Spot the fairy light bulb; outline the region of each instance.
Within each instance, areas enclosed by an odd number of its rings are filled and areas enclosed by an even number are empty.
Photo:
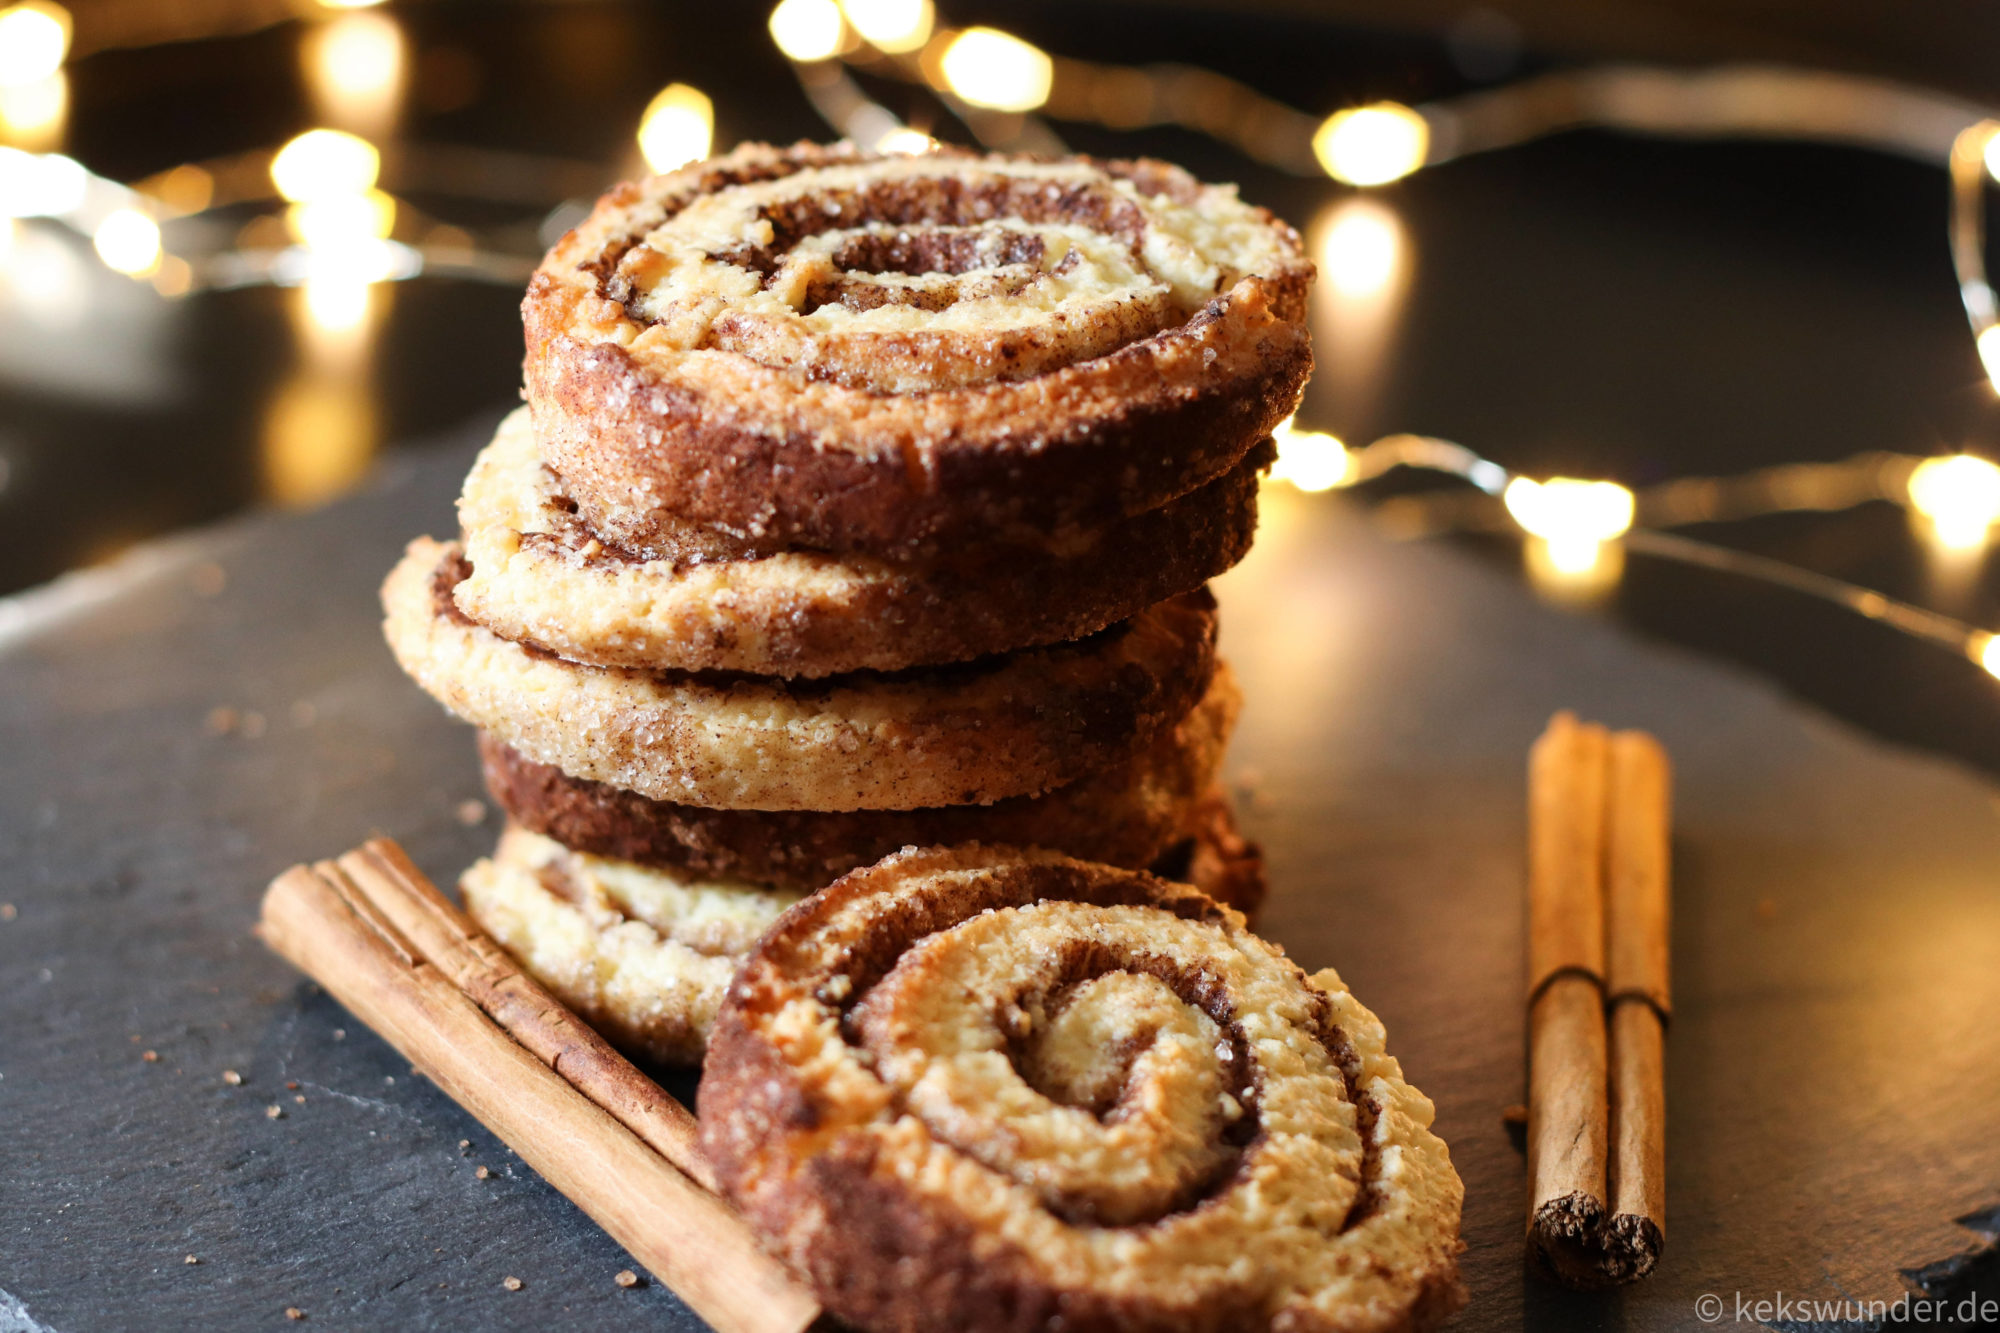
[[[1419,112],[1395,102],[1342,110],[1327,118],[1315,133],[1312,142],[1313,151],[1324,170],[1334,178],[1360,187],[1384,184],[1408,175],[1424,164],[1429,145],[1429,124]]]
[[[1298,429],[1293,418],[1288,418],[1272,433],[1279,452],[1269,474],[1273,480],[1286,482],[1302,492],[1321,492],[1340,486],[1349,480],[1352,468],[1351,453],[1338,437],[1325,432]]]
[[[1053,62],[1045,52],[1018,37],[992,28],[972,27],[956,35],[944,52],[938,68],[948,90],[972,105],[1005,112],[1030,112],[1047,101],[1053,84]]]
[[[1976,348],[1983,366],[1996,392],[2000,394],[2000,324],[1988,326],[1979,332],[1976,338]]]
[[[308,203],[340,195],[365,193],[375,185],[381,163],[377,149],[365,139],[338,130],[316,129],[297,136],[281,148],[269,167],[274,186],[282,197],[293,203]]]
[[[1978,456],[1962,454],[1924,460],[1913,470],[1906,487],[1912,507],[1931,523],[1940,542],[1950,550],[1970,550],[1983,546],[1995,521],[2000,521],[2000,467]]]
[[[1549,563],[1560,573],[1584,573],[1598,566],[1602,545],[1629,531],[1636,513],[1633,492],[1617,483],[1557,477],[1540,483],[1522,476],[1509,483],[1502,496],[1508,512],[1526,532],[1546,542]]]
[[[895,54],[919,49],[928,41],[936,20],[932,0],[839,0],[840,8],[848,21],[864,40],[884,52]]]
[[[372,189],[364,192],[329,196],[309,202],[292,205],[287,211],[286,222],[294,237],[311,249],[325,251],[360,242],[367,242],[387,238],[393,232],[396,212],[395,199],[384,192]]]
[[[876,150],[885,153],[907,155],[919,155],[933,151],[939,146],[938,141],[923,131],[907,126],[901,126],[890,130],[877,139],[874,146]]]
[[[769,32],[782,53],[793,61],[812,62],[828,59],[840,52],[845,36],[845,26],[840,7],[832,0],[784,0],[772,10],[768,20]]]
[[[2000,635],[1978,631],[1968,645],[1968,656],[1994,677],[2000,678]]]
[[[159,266],[162,250],[160,228],[151,218],[134,209],[120,208],[110,212],[100,222],[93,235],[93,245],[102,261],[115,271],[137,277],[147,276]]]
[[[68,52],[72,28],[70,14],[63,7],[45,0],[25,0],[0,10],[0,86],[17,87],[36,83],[58,73]]]
[[[657,173],[669,172],[708,156],[712,145],[714,117],[711,98],[688,84],[672,83],[654,97],[643,114],[637,136],[640,149],[650,169]]]

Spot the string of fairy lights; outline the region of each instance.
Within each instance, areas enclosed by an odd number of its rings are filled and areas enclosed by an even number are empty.
[[[1312,116],[1220,74],[1185,64],[1124,66],[1065,59],[997,28],[942,25],[932,0],[781,0],[769,14],[769,32],[814,108],[840,135],[883,152],[925,153],[945,120],[992,150],[1066,152],[1049,119],[1128,131],[1166,124],[1202,133],[1283,172],[1323,175],[1363,192],[1456,159],[1583,126],[1689,138],[1751,137],[1832,141],[1941,164],[1950,172],[1950,253],[1980,360],[2000,393],[2000,304],[1983,262],[1985,192],[2000,175],[2000,123],[1958,99],[1856,76],[1765,67],[1677,71],[1623,65],[1564,71],[1415,106],[1383,102]],[[389,133],[406,60],[399,28],[366,0],[328,0],[304,47],[308,76],[328,122],[272,150],[177,166],[131,185],[110,180],[55,150],[66,115],[71,16],[55,0],[24,0],[0,9],[0,139],[0,266],[14,250],[19,227],[39,221],[88,238],[100,262],[172,299],[197,291],[268,285],[300,288],[308,321],[322,331],[352,329],[364,319],[372,288],[426,274],[516,285],[607,176],[598,166],[394,142]],[[1373,507],[1389,530],[1409,535],[1484,529],[1522,534],[1530,570],[1559,587],[1598,587],[1630,551],[1783,585],[1963,655],[2000,678],[2000,636],[1834,578],[1669,531],[1693,523],[1885,501],[1906,507],[1946,551],[1983,552],[2000,520],[2000,467],[1968,452],[1933,458],[1887,452],[1724,477],[1686,478],[1637,492],[1612,480],[1520,476],[1452,441],[1401,433],[1358,445],[1286,422],[1272,479],[1307,493],[1354,486],[1402,467],[1457,477],[1470,489],[1391,497]],[[715,106],[699,87],[675,81],[644,108],[635,143],[650,170],[671,171],[714,150]],[[1320,263],[1337,289],[1365,289],[1388,271],[1381,221],[1363,212],[1323,232]],[[430,192],[536,207],[540,225],[472,231],[436,220],[411,201]],[[876,84],[908,85],[925,110],[902,117],[867,91]]]

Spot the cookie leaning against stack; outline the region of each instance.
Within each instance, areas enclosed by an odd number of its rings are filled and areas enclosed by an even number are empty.
[[[1186,877],[1247,909],[1263,884],[1216,785],[1237,696],[1214,654],[1215,610],[1202,585],[1247,552],[1271,429],[1293,409],[1312,360],[1303,320],[1311,267],[1289,227],[1168,165],[992,158],[952,150],[886,158],[844,147],[749,148],[615,190],[543,261],[525,300],[527,407],[506,421],[465,482],[457,543],[417,541],[384,586],[387,637],[406,672],[480,731],[489,785],[511,822],[494,856],[466,874],[467,906],[556,992],[629,1045],[666,1059],[697,1059],[724,985],[751,941],[794,898],[908,843],[1023,843]]]

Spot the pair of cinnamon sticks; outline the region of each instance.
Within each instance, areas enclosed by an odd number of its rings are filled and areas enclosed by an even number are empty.
[[[1671,1011],[1669,948],[1670,765],[1660,742],[1640,731],[1612,732],[1562,711],[1535,744],[1530,755],[1528,1236],[1530,1249],[1567,1286],[1598,1288],[1641,1279],[1655,1267],[1664,1243],[1664,1028]]]
[[[695,1117],[533,980],[413,866],[393,840],[377,839],[333,861],[294,867],[274,881],[264,896],[258,932],[265,942],[315,980],[498,1136],[721,1333],[799,1333],[819,1319],[820,1307],[757,1243],[741,1219],[719,1198],[697,1142]]]

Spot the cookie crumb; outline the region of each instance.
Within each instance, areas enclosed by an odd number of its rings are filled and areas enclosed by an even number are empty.
[[[522,1280],[515,1276],[509,1275],[503,1279],[502,1286],[509,1291],[519,1291],[523,1288],[523,1284]]]
[[[146,1063],[157,1063],[160,1058],[156,1050],[148,1049],[143,1052],[141,1058]]]
[[[285,1085],[286,1091],[297,1091],[301,1085],[296,1081],[288,1081]]]
[[[334,1040],[339,1041],[344,1040],[347,1034],[345,1028],[337,1028],[333,1030],[332,1036]]]
[[[288,1320],[295,1321],[304,1321],[307,1317],[306,1313],[298,1307],[287,1307],[285,1310],[285,1316]]]
[[[243,1082],[242,1075],[234,1069],[225,1069],[222,1074],[222,1078],[226,1085],[237,1086]]]
[[[219,736],[225,735],[234,730],[238,723],[239,715],[235,709],[227,706],[217,706],[208,713],[204,721],[204,729],[211,735]]]
[[[0,921],[11,921],[17,918],[18,911],[15,905],[11,903],[0,903]]]
[[[298,1095],[294,1097],[295,1104],[304,1105],[306,1102],[306,1098],[302,1095]]]
[[[265,1114],[267,1118],[275,1120],[283,1117],[284,1113],[283,1108],[275,1103],[266,1108]]]
[[[469,1149],[471,1145],[469,1139],[462,1139],[458,1141],[458,1148],[462,1151]]]
[[[475,1177],[480,1180],[484,1180],[489,1178],[491,1174],[490,1169],[484,1165],[480,1165],[475,1172]]]
[[[185,1256],[184,1261],[184,1265],[197,1265],[200,1261],[196,1255],[190,1253]]]
[[[467,827],[474,827],[484,822],[487,813],[485,803],[475,799],[468,799],[459,803],[456,808],[456,816],[459,823]]]
[[[615,1284],[622,1288],[632,1288],[638,1285],[639,1279],[636,1273],[629,1269],[625,1269],[617,1273],[613,1279]]]

